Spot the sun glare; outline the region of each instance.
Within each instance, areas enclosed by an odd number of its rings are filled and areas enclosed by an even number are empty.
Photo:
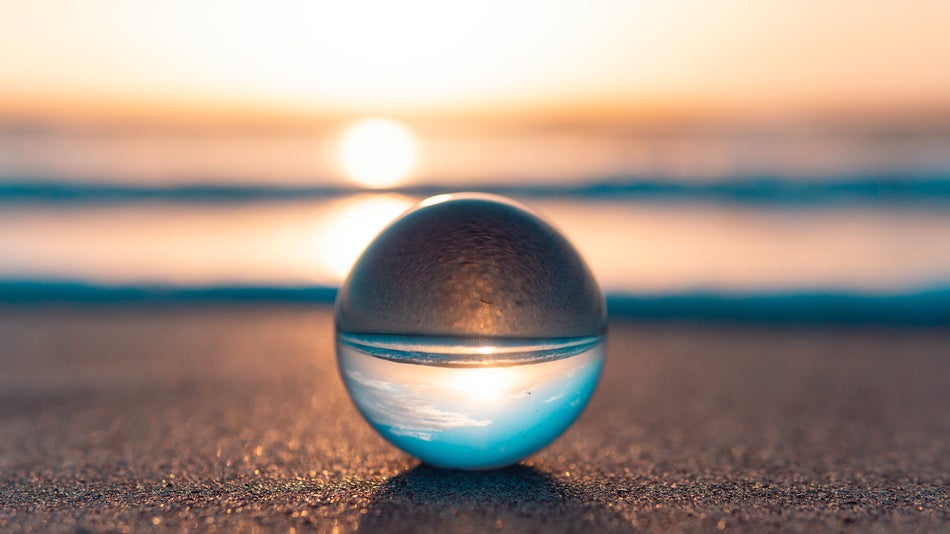
[[[319,268],[335,278],[335,283],[341,283],[363,250],[386,225],[414,204],[414,199],[394,194],[373,194],[340,200],[325,209],[324,213],[316,225],[315,241],[313,251],[315,255],[314,260]]]
[[[489,402],[502,400],[515,394],[518,386],[518,373],[512,373],[515,367],[487,368],[470,368],[461,373],[454,375],[455,379],[448,382],[447,386],[451,388],[458,396],[471,401]]]
[[[372,188],[383,188],[393,186],[405,180],[415,164],[418,150],[415,135],[403,124],[388,119],[375,118],[360,120],[346,130],[341,140],[339,156],[343,168],[350,177],[361,185]]]

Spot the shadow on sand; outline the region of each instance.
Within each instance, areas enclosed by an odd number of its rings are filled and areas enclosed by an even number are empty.
[[[420,465],[389,479],[373,497],[367,512],[359,523],[359,532],[482,532],[492,530],[559,531],[632,532],[632,527],[620,514],[597,503],[594,498],[585,498],[583,492],[555,479],[533,467],[518,465],[499,470],[482,472],[444,470],[424,465]]]

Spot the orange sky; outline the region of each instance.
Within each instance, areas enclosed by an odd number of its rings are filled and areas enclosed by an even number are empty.
[[[874,0],[843,0],[831,2],[742,0],[509,2],[500,0],[464,3],[414,0],[399,2],[225,1],[143,0],[5,0],[0,8],[0,116],[12,117],[245,115],[258,117],[429,114],[519,113],[527,116],[628,115],[786,115],[833,112],[893,112],[950,109],[950,74],[946,54],[950,46],[950,1],[920,0],[906,3]]]

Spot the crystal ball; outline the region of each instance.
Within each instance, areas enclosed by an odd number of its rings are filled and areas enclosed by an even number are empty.
[[[359,412],[386,440],[429,465],[459,469],[491,469],[513,464],[547,445],[565,431],[580,414],[595,389],[603,364],[606,314],[603,295],[587,265],[567,239],[542,218],[516,202],[496,195],[466,193],[434,196],[404,214],[382,231],[360,256],[338,294],[335,310],[337,357],[342,380]]]

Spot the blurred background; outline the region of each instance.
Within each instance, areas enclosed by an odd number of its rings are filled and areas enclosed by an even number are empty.
[[[574,242],[606,290],[612,313],[637,315],[941,322],[950,310],[950,6],[943,0],[921,0],[910,5],[884,1],[556,2],[394,2],[62,0],[4,0],[0,5],[0,300],[228,299],[329,300],[362,249],[385,224],[426,196],[453,191],[485,190],[514,197],[545,216]]]

